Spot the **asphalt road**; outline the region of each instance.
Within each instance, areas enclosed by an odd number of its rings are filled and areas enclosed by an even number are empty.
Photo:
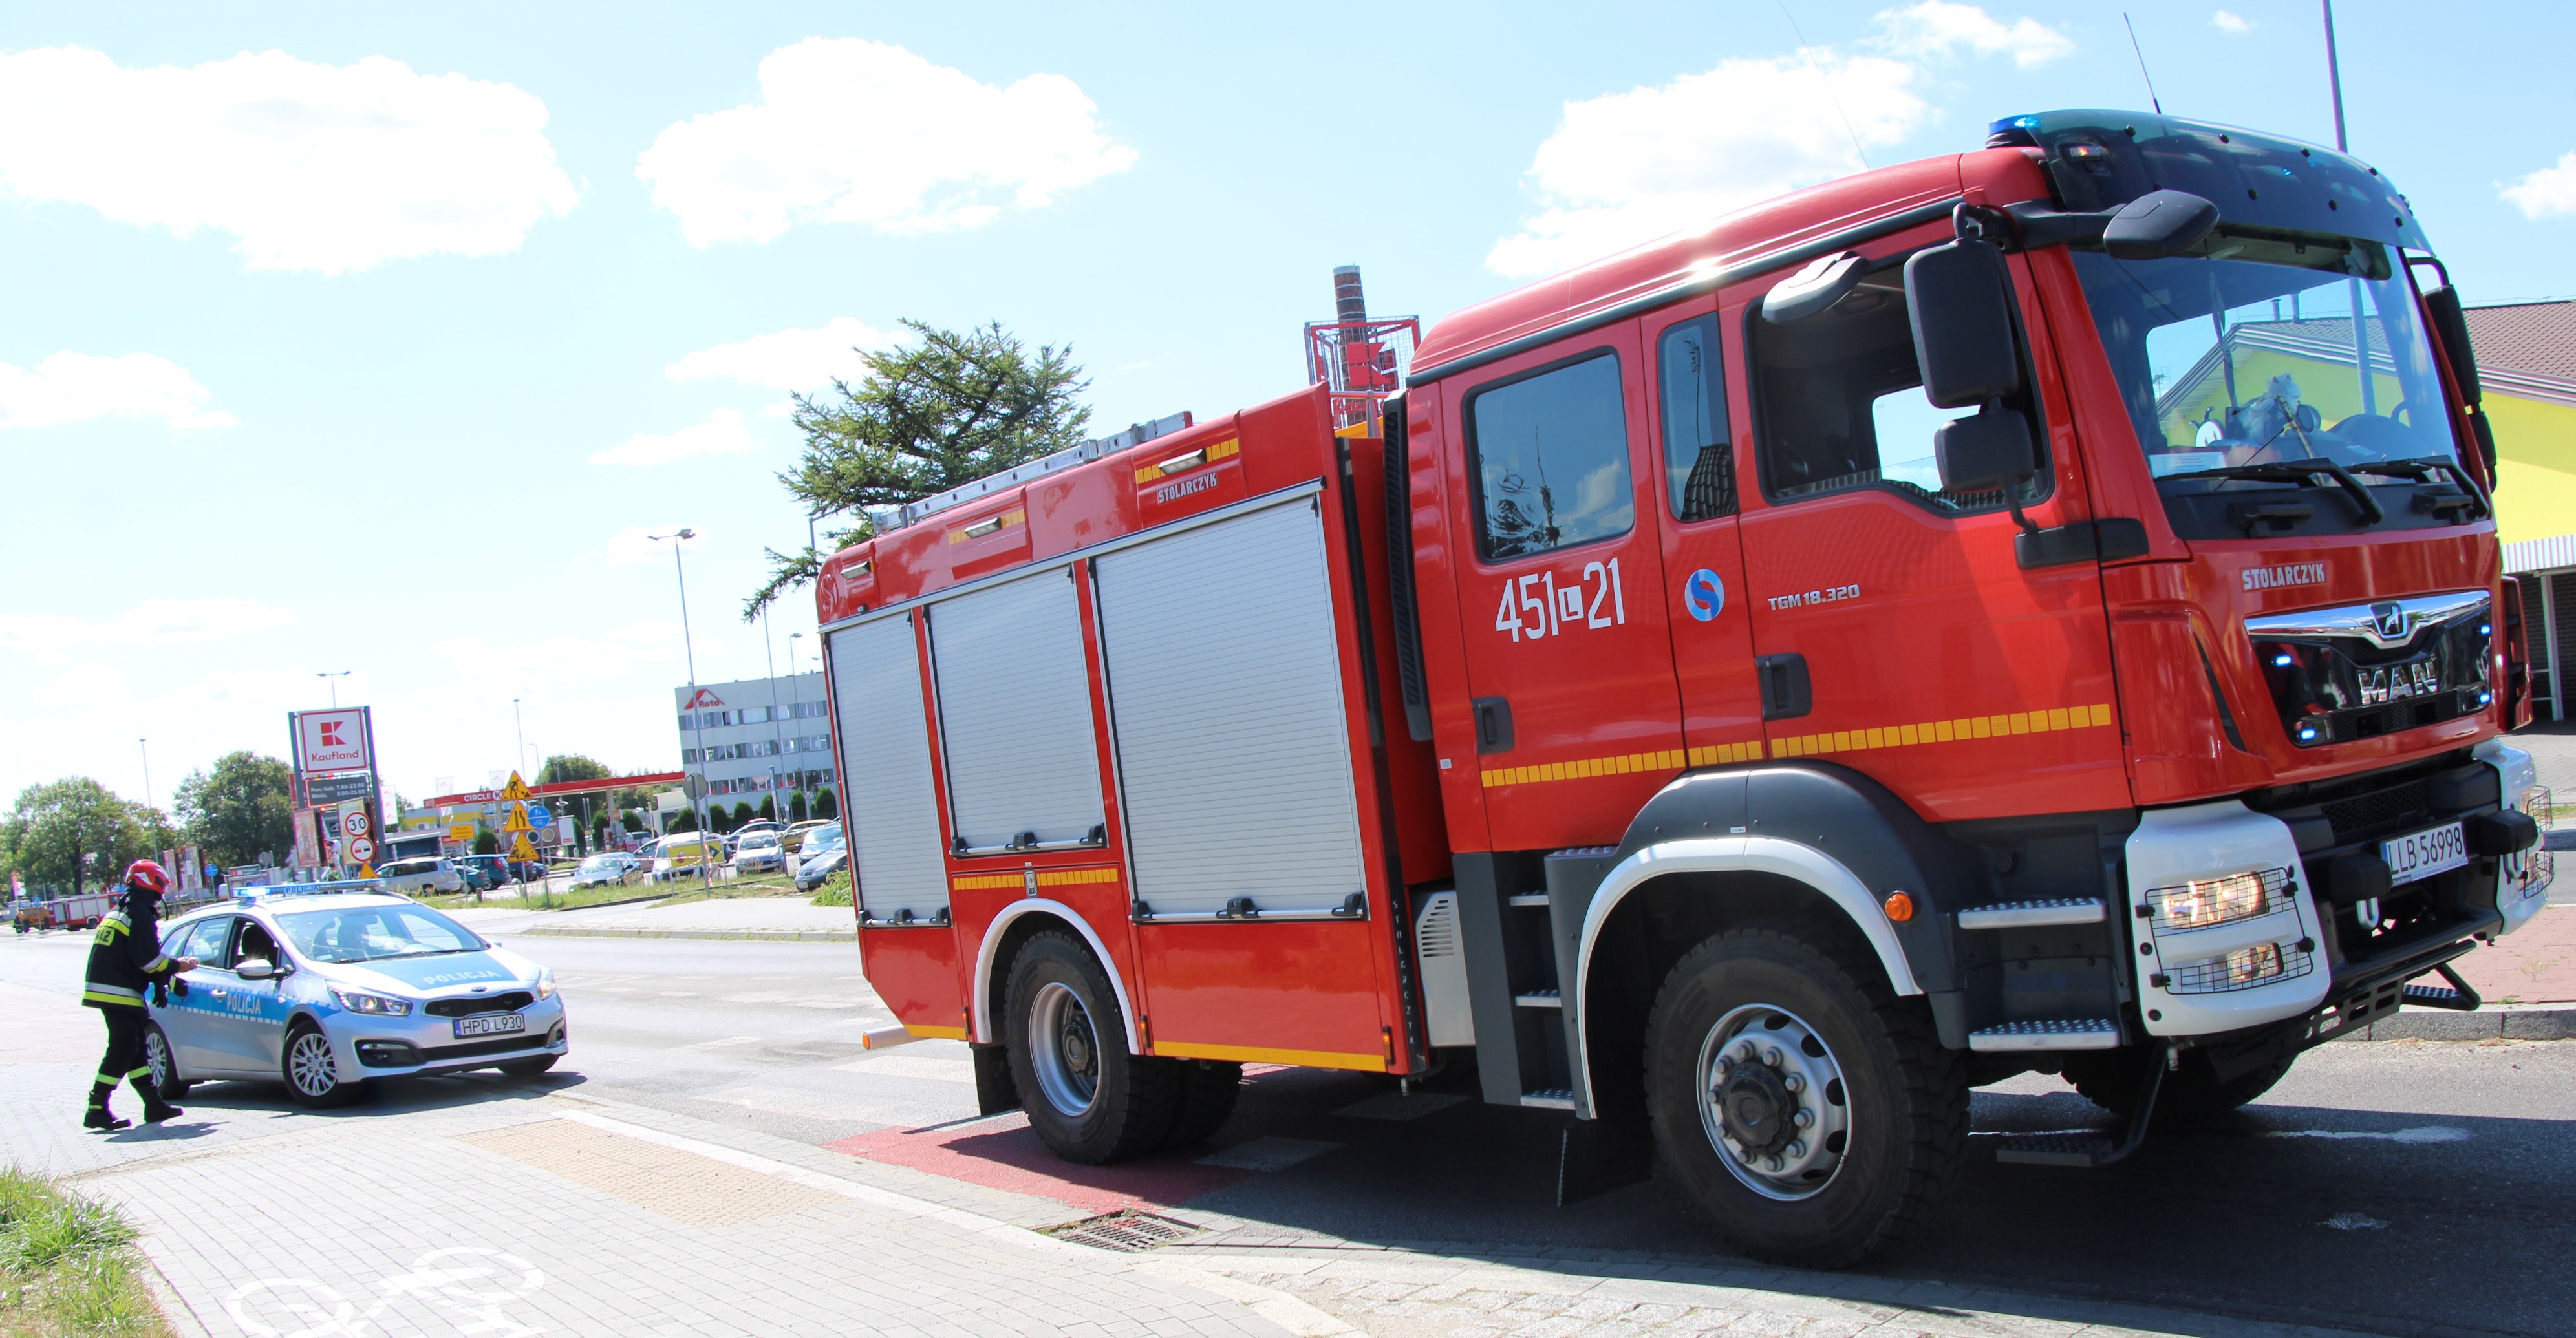
[[[2383,1332],[2556,1335],[2576,1333],[2576,1212],[2576,1042],[2332,1044],[2310,1053],[2270,1095],[2220,1127],[2160,1135],[2127,1164],[2094,1173],[1996,1165],[1987,1153],[1998,1133],[2101,1126],[2107,1119],[2057,1080],[2031,1075],[1975,1095],[1976,1153],[1935,1227],[1872,1272]],[[885,1018],[846,945],[502,936],[515,948],[556,968],[572,1010],[572,1057],[548,1081],[819,1144],[883,1129],[962,1121],[976,1114],[959,1044],[928,1041],[873,1055],[856,1045],[857,1032]],[[1219,1145],[1269,1135],[1333,1143],[1334,1151],[1214,1190],[1189,1206],[1343,1239],[1471,1250],[1591,1246],[1705,1260],[1728,1254],[1677,1193],[1659,1181],[1633,1185],[1560,1209],[1552,1205],[1560,1117],[1429,1096],[1430,1114],[1400,1121],[1334,1114],[1387,1088],[1368,1076],[1281,1069],[1255,1075]],[[0,979],[61,991],[78,975],[80,943],[69,935],[0,943]],[[485,1078],[392,1083],[377,1107],[389,1118],[408,1105],[457,1101]],[[191,1101],[273,1101],[249,1084],[212,1084]]]

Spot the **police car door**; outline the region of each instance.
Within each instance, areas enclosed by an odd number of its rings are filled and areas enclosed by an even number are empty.
[[[167,1008],[155,1008],[152,1016],[161,1029],[180,1067],[192,1076],[230,1067],[214,1046],[215,1011],[220,1009],[233,977],[225,969],[235,916],[214,915],[188,923],[163,943],[163,952],[172,957],[198,957],[201,965],[178,978],[188,986],[185,995],[173,988]]]
[[[283,965],[282,955],[266,927],[247,917],[237,917],[226,971],[219,972],[213,1007],[206,1011],[209,1045],[221,1067],[229,1071],[273,1073],[279,1066],[285,1008],[275,979],[245,980],[238,973],[243,962],[254,959],[268,961],[273,968]]]

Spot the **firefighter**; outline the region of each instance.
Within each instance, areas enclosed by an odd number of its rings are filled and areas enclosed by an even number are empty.
[[[96,929],[88,962],[83,1003],[102,1012],[108,1034],[105,1055],[95,1079],[83,1123],[90,1130],[116,1130],[131,1123],[113,1115],[108,1102],[119,1080],[130,1080],[144,1102],[143,1119],[148,1123],[162,1122],[184,1113],[162,1099],[145,1062],[146,988],[166,988],[170,978],[198,966],[196,958],[169,958],[160,951],[158,923],[158,900],[168,886],[168,876],[154,860],[138,858],[126,871],[119,907],[103,916]]]

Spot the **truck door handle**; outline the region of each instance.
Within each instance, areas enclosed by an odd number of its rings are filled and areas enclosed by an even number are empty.
[[[1770,721],[1806,716],[1812,709],[1812,694],[1808,670],[1802,655],[1793,652],[1757,657],[1756,668],[1764,721]]]
[[[1487,755],[1508,752],[1514,747],[1513,723],[1508,700],[1502,697],[1472,698],[1478,755]]]

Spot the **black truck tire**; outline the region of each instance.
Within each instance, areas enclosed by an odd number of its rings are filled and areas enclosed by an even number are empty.
[[[1205,1060],[1178,1060],[1180,1073],[1173,1126],[1164,1145],[1175,1148],[1194,1146],[1215,1134],[1230,1118],[1236,1106],[1242,1080],[1242,1065],[1236,1062]]]
[[[1080,1164],[1099,1164],[1136,1155],[1162,1146],[1174,1128],[1182,1076],[1175,1060],[1134,1055],[1127,1047],[1121,1006],[1104,972],[1085,945],[1067,934],[1050,931],[1031,936],[1013,960],[1005,993],[1007,1041],[1012,1073],[1032,1130],[1058,1157]]]
[[[2179,1127],[2211,1121],[2259,1098],[2285,1076],[2298,1056],[2294,1050],[2227,1080],[2219,1080],[2206,1052],[2188,1049],[2164,1076],[2159,1087],[2153,1119],[2154,1127]],[[2146,1057],[2131,1049],[2068,1057],[2063,1074],[2083,1097],[2126,1121],[2135,1109],[2146,1078]]]
[[[1896,1244],[1922,1223],[1960,1170],[1968,1129],[1968,1090],[1963,1056],[1940,1047],[1926,1002],[1896,997],[1877,963],[1856,949],[1791,924],[1730,929],[1694,947],[1667,975],[1648,1018],[1645,1096],[1657,1146],[1668,1169],[1728,1238],[1756,1258],[1813,1268],[1843,1267]]]

